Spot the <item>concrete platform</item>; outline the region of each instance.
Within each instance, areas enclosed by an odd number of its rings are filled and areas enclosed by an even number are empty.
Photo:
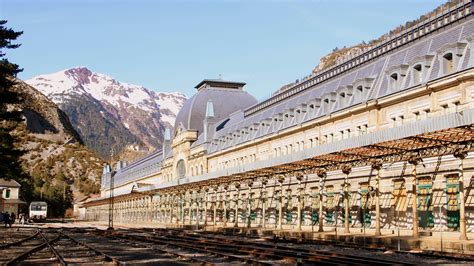
[[[375,229],[366,229],[365,234],[361,228],[350,228],[351,234],[343,233],[344,229],[339,227],[336,232],[334,227],[325,227],[323,232],[317,232],[318,228],[316,226],[314,232],[310,229],[305,228],[300,232],[293,229],[286,229],[280,230],[274,229],[252,228],[239,227],[213,228],[208,226],[205,230],[212,231],[220,231],[225,233],[244,234],[272,238],[276,237],[280,239],[299,241],[309,241],[313,240],[320,241],[320,240],[335,244],[343,244],[356,245],[360,247],[377,248],[387,248],[392,250],[416,252],[429,252],[461,254],[470,254],[474,255],[474,233],[468,233],[468,240],[463,241],[459,240],[459,232],[444,232],[422,231],[419,238],[412,238],[412,230],[396,230],[382,229],[382,236],[375,236]]]

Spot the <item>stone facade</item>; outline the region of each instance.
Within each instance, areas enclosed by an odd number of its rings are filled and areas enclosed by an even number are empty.
[[[127,223],[146,222],[161,225],[203,225],[253,227],[301,230],[323,230],[323,226],[340,226],[346,229],[365,226],[375,228],[378,235],[381,228],[404,228],[412,230],[415,237],[423,230],[459,230],[461,239],[474,229],[474,199],[471,190],[473,186],[474,156],[472,150],[474,111],[474,26],[470,1],[461,1],[458,5],[435,18],[416,25],[387,41],[332,68],[309,77],[264,101],[253,104],[250,98],[241,104],[226,105],[237,90],[242,91],[245,84],[218,80],[205,80],[199,84],[197,95],[189,100],[200,99],[202,114],[194,116],[193,109],[184,108],[178,116],[188,124],[177,122],[173,133],[166,139],[163,148],[132,164],[112,171],[107,165],[104,170],[101,198],[87,203],[86,218],[92,220],[108,220],[110,188],[114,190],[114,221]],[[228,116],[216,120],[216,102]],[[201,128],[190,128],[190,124],[196,124],[195,117],[199,117]],[[216,96],[205,98],[203,93]],[[111,187],[111,175],[115,181]]]

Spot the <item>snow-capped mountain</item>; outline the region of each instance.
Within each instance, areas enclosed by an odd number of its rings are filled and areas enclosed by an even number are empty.
[[[172,127],[177,114],[186,99],[184,95],[178,92],[173,93],[155,92],[141,86],[124,83],[104,74],[95,73],[85,67],[79,67],[53,73],[37,76],[25,82],[36,88],[57,104],[69,117],[73,125],[87,145],[106,158],[113,152],[117,155],[127,147],[140,145],[149,149],[153,149],[161,146],[165,127]]]

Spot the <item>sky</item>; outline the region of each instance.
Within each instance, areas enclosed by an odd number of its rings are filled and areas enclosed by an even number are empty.
[[[25,79],[78,66],[85,66],[95,72],[109,75],[120,81],[140,85],[156,91],[179,91],[190,97],[197,91],[193,87],[203,79],[212,78],[246,82],[246,90],[260,100],[267,98],[270,94],[282,86],[310,74],[321,58],[336,47],[349,46],[374,39],[402,24],[432,10],[445,1],[431,0],[330,0],[308,1],[209,1],[95,0],[54,0],[0,0],[0,19],[8,20],[7,26],[24,33],[17,41],[23,45],[15,50],[7,51],[7,58],[25,69],[18,77]]]

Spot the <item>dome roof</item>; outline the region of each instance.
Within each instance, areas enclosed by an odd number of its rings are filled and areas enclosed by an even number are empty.
[[[212,100],[214,109],[214,121],[219,121],[226,118],[231,114],[239,110],[242,110],[257,103],[257,100],[250,94],[243,90],[244,83],[223,81],[221,80],[204,80],[196,86],[198,92],[186,101],[176,117],[175,126],[175,130],[180,126],[186,130],[197,130],[199,136],[203,131],[203,122],[205,118],[207,102]]]

